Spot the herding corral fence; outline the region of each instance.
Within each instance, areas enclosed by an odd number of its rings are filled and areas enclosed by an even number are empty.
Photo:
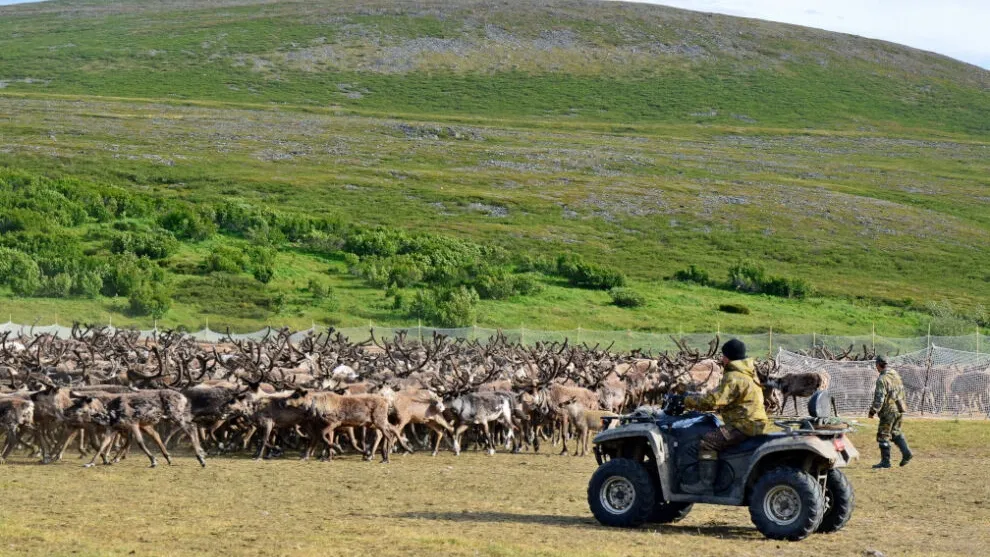
[[[990,336],[977,333],[961,336],[927,336],[898,338],[875,335],[848,336],[817,334],[781,334],[772,332],[755,334],[733,334],[725,332],[691,333],[659,333],[632,331],[606,331],[583,329],[549,331],[523,328],[501,329],[479,327],[439,328],[421,326],[390,327],[371,324],[361,327],[333,327],[335,331],[356,342],[369,338],[372,329],[379,339],[392,339],[400,332],[405,332],[409,339],[429,339],[436,333],[453,338],[484,341],[500,333],[509,341],[526,345],[568,341],[573,344],[597,344],[602,348],[610,346],[617,351],[639,350],[644,352],[678,351],[676,340],[684,340],[688,346],[706,346],[716,335],[722,339],[737,338],[746,344],[749,354],[756,357],[769,357],[781,350],[796,352],[823,349],[836,353],[842,353],[852,348],[853,353],[874,353],[892,357],[928,349],[933,346],[974,353],[990,352]],[[212,330],[207,327],[196,331],[178,328],[198,341],[215,343],[230,340],[261,340],[281,329],[269,326],[253,332],[239,333]],[[8,322],[0,325],[0,333],[10,331],[15,335],[26,334],[51,334],[61,338],[71,338],[72,327],[58,324],[41,326]],[[327,327],[314,324],[310,329],[297,331],[293,335],[293,341],[308,335],[326,331]],[[152,337],[163,329],[140,329],[141,338]],[[111,324],[109,331],[117,330]]]
[[[454,338],[484,341],[501,333],[507,341],[527,345],[565,341],[619,351],[641,350],[645,356],[666,351],[677,352],[676,339],[689,346],[706,346],[716,335],[722,339],[737,338],[746,343],[750,355],[763,358],[775,357],[778,374],[825,372],[829,375],[828,391],[833,396],[839,415],[860,416],[870,407],[878,374],[871,360],[819,359],[807,354],[827,352],[839,356],[844,353],[885,355],[893,368],[900,372],[905,388],[909,415],[954,417],[975,415],[990,417],[990,356],[987,336],[977,333],[966,336],[927,336],[908,338],[892,338],[873,335],[845,336],[810,334],[750,334],[734,335],[727,333],[660,334],[630,331],[596,331],[592,330],[546,331],[523,329],[401,327],[370,326],[333,329],[353,340],[359,341],[370,338],[372,330],[378,339],[391,340],[404,331],[409,340],[430,339],[435,333]],[[277,333],[278,329],[267,327],[256,332],[246,333],[219,332],[207,329],[185,332],[198,341],[215,343],[233,340],[263,340]],[[9,323],[0,324],[0,333],[10,331],[14,336],[48,334],[70,339],[73,328],[59,325],[35,326]],[[798,398],[795,405],[789,401],[784,411],[787,415],[804,414],[808,399]],[[325,330],[314,325],[312,329],[296,332],[291,336],[294,341]],[[159,330],[140,330],[142,337],[153,338]]]

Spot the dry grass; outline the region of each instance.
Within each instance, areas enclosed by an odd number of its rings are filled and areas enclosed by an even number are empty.
[[[500,454],[490,458],[479,454],[396,457],[392,465],[364,463],[352,455],[331,463],[302,463],[292,460],[261,462],[227,458],[212,459],[203,471],[189,458],[180,458],[175,467],[150,470],[137,454],[116,467],[85,470],[73,462],[43,467],[18,458],[0,470],[0,555],[182,555],[213,554],[240,555],[380,555],[384,554],[527,555],[561,554],[572,555],[860,555],[873,548],[887,555],[983,555],[990,542],[990,469],[983,465],[990,456],[990,424],[983,422],[916,421],[905,428],[919,456],[908,468],[877,472],[868,469],[877,455],[869,426],[854,436],[865,457],[849,471],[857,493],[857,511],[845,531],[792,544],[765,540],[755,531],[744,508],[700,506],[682,524],[631,531],[604,529],[592,519],[585,501],[586,481],[596,466],[592,458]]]

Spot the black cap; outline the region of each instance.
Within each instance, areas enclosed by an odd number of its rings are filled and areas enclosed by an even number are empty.
[[[741,360],[746,358],[746,348],[744,343],[737,339],[731,339],[724,344],[722,348],[722,354],[731,361]]]
[[[875,358],[875,362],[877,366],[886,367],[887,365],[887,361],[885,357],[881,355],[877,355]]]

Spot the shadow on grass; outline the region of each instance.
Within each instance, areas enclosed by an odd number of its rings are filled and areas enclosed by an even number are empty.
[[[395,518],[463,522],[537,524],[547,526],[554,526],[588,528],[604,528],[591,516],[572,516],[512,513],[489,511],[479,512],[410,512],[391,515]],[[745,527],[725,525],[713,525],[657,524],[644,527],[661,530],[665,533],[671,533],[730,539],[757,539],[761,537],[754,527]]]

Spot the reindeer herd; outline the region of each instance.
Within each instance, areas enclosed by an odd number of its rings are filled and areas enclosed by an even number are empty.
[[[158,459],[145,442],[148,437],[169,465],[173,461],[168,448],[184,438],[202,466],[207,453],[228,454],[253,448],[255,458],[269,458],[296,449],[303,459],[332,459],[348,448],[370,460],[377,451],[385,463],[396,450],[410,452],[424,447],[436,455],[445,445],[456,454],[472,446],[492,454],[497,450],[538,451],[547,444],[565,454],[585,455],[591,434],[603,427],[603,418],[660,402],[668,391],[710,391],[721,380],[717,337],[702,351],[678,341],[676,353],[614,352],[608,347],[556,343],[514,344],[499,334],[482,343],[438,335],[415,341],[400,333],[396,337],[353,342],[332,330],[296,339],[285,329],[258,341],[233,340],[205,345],[182,333],[168,332],[141,339],[138,332],[76,326],[67,340],[48,335],[0,336],[0,421],[5,437],[0,464],[18,447],[48,463],[60,461],[71,446],[89,460],[86,466],[123,460],[134,442],[156,467]],[[757,362],[770,410],[782,408],[782,396],[803,396],[828,387],[827,373],[780,375],[772,359]]]

